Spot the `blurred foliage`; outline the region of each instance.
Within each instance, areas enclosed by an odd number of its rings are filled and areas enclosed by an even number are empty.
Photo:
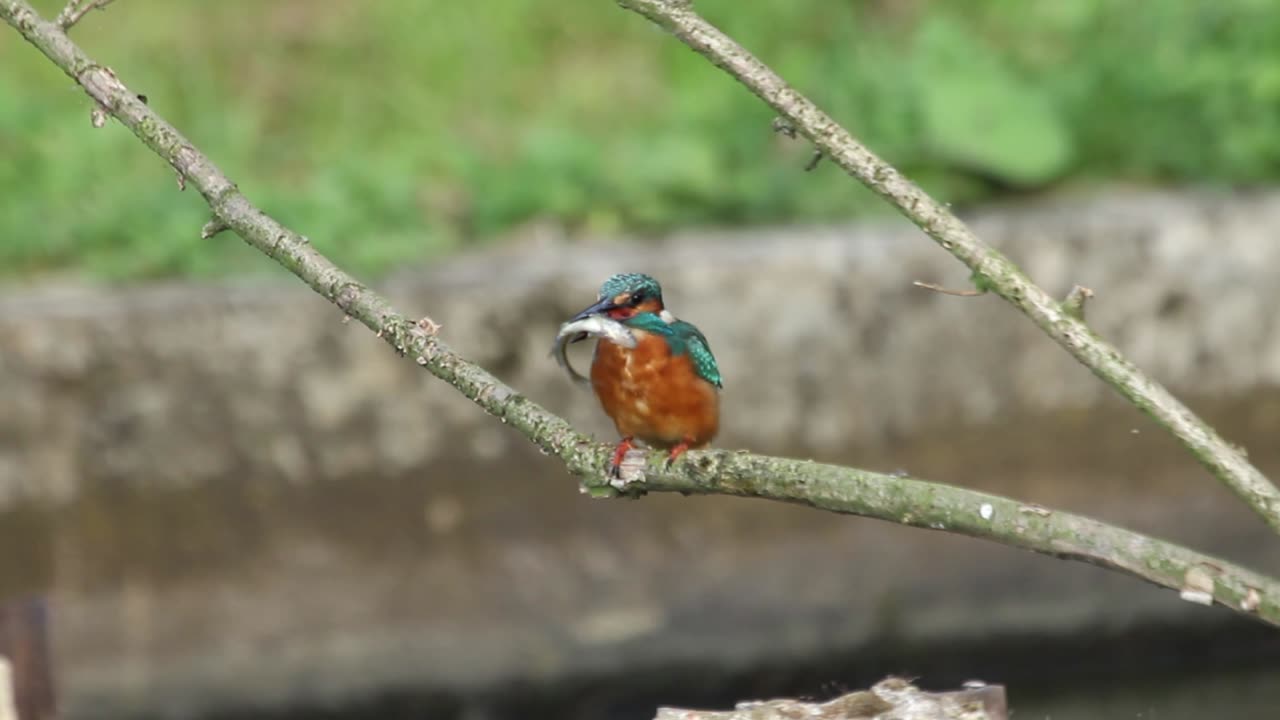
[[[126,0],[88,17],[73,33],[92,55],[109,65],[224,168],[257,202],[343,263],[366,276],[548,220],[575,232],[651,232],[674,226],[827,220],[886,209],[827,162],[803,174],[809,148],[771,133],[771,112],[727,77],[638,17],[605,0],[446,2],[442,0],[218,0]],[[781,3],[699,0],[699,8],[886,157],[943,199],[958,204],[1076,181],[1262,183],[1280,176],[1280,28],[1273,0],[1155,0],[1139,3],[1098,0],[974,0],[961,4],[922,0],[791,0]],[[115,124],[92,131],[87,100],[65,77],[5,27],[0,36],[0,262],[9,276],[71,271],[110,279],[240,272],[269,266],[228,234],[208,242],[197,237],[207,211],[195,192],[178,193],[171,171]],[[62,0],[35,0],[52,17]]]

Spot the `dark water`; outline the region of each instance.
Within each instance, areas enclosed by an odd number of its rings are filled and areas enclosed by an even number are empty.
[[[303,720],[389,720],[430,718],[444,720],[639,720],[652,718],[658,706],[728,709],[738,700],[791,697],[819,700],[871,685],[890,673],[911,678],[923,689],[948,690],[974,678],[1006,685],[1012,718],[1020,720],[1082,720],[1140,718],[1164,720],[1280,718],[1280,632],[1241,618],[1194,628],[1164,624],[1111,635],[1064,637],[1025,636],[983,639],[969,646],[866,648],[848,652],[734,670],[700,665],[637,668],[622,675],[598,675],[550,685],[514,684],[471,696],[411,689],[387,693],[340,707],[312,707],[267,713],[250,708],[206,720]]]

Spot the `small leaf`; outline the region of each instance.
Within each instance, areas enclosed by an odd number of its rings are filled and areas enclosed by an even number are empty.
[[[981,273],[976,271],[970,274],[970,281],[979,292],[984,293],[993,291],[995,287],[991,280]]]

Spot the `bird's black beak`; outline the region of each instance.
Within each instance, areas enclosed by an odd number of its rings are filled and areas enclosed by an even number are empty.
[[[584,319],[593,315],[603,314],[619,306],[612,299],[607,297],[586,308],[571,318],[569,322],[573,322]],[[587,333],[583,332],[572,338],[569,342],[574,343],[587,339],[589,337]]]
[[[601,300],[583,310],[573,317],[570,322],[581,320],[593,315],[603,314],[620,306],[614,303],[612,298],[602,298]]]

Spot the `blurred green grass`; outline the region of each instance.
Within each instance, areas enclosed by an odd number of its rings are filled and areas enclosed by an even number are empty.
[[[256,202],[365,277],[510,234],[533,222],[555,222],[574,233],[655,232],[672,226],[753,224],[845,218],[886,209],[828,163],[805,175],[806,146],[772,135],[769,111],[736,84],[646,22],[605,0],[446,2],[442,0],[218,0],[123,0],[86,18],[73,35],[212,157]],[[772,65],[871,146],[947,202],[966,204],[1011,193],[1089,182],[1261,184],[1280,176],[1280,28],[1273,0],[1156,0],[1140,3],[1082,0],[863,1],[795,0],[779,3],[698,0],[700,10]],[[111,280],[263,271],[271,266],[228,234],[207,242],[197,236],[208,212],[195,192],[178,193],[172,173],[117,124],[92,131],[86,97],[7,27],[0,35],[0,271],[9,278],[67,273]],[[37,8],[52,17],[62,0],[36,0]]]

